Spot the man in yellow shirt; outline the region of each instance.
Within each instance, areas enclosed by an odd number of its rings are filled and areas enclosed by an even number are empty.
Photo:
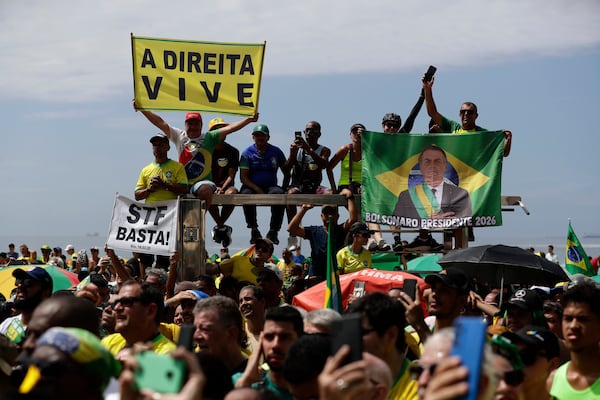
[[[102,338],[102,344],[106,346],[118,360],[119,354],[123,349],[132,347],[136,343],[150,344],[152,350],[157,353],[165,354],[176,348],[175,344],[160,333],[159,328],[160,321],[164,308],[164,300],[160,292],[148,283],[140,283],[131,279],[122,284],[118,295],[112,305],[115,315],[115,333]]]
[[[409,362],[405,356],[407,347],[404,332],[406,325],[405,310],[403,304],[381,292],[372,292],[358,299],[349,306],[348,313],[358,312],[362,314],[362,323],[363,345],[364,351],[372,354],[385,362],[392,372],[393,384],[387,399],[393,400],[416,400],[418,396],[418,389],[417,382],[410,377]]]

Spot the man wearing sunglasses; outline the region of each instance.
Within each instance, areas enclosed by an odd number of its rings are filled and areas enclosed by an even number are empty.
[[[508,338],[518,347],[520,355],[524,365],[523,371],[524,375],[524,381],[522,385],[522,392],[525,399],[532,399],[537,398],[544,399],[548,399],[550,395],[546,383],[547,379],[551,372],[559,366],[559,347],[558,338],[549,330],[542,327],[530,325],[520,329],[517,333],[506,332],[501,335]]]
[[[152,351],[161,354],[165,354],[175,349],[176,345],[159,332],[159,326],[164,307],[163,297],[158,290],[148,283],[140,283],[130,279],[122,284],[117,298],[111,305],[115,315],[115,333],[102,338],[102,343],[119,359],[119,353],[124,349],[128,349],[136,343],[150,344]]]
[[[430,117],[439,128],[440,132],[454,133],[458,134],[462,133],[471,132],[485,131],[488,130],[475,124],[478,116],[477,107],[473,102],[464,102],[459,109],[460,123],[448,119],[439,113],[433,99],[432,88],[435,79],[433,76],[429,82],[423,77],[422,81],[427,111]],[[508,130],[503,130],[505,135],[505,139],[503,155],[506,157],[510,154],[512,137],[512,132]]]
[[[14,307],[20,314],[6,319],[0,324],[0,334],[5,334],[14,344],[21,345],[25,337],[27,327],[31,319],[34,309],[44,300],[51,296],[53,288],[53,283],[52,279],[46,270],[40,267],[34,267],[27,270],[19,268],[15,269],[12,274],[15,279],[16,292],[14,302]]]

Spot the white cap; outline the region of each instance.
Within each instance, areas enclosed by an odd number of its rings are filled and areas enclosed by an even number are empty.
[[[283,281],[283,271],[273,263],[264,263],[264,264],[261,268],[261,266],[254,267],[251,272],[257,276],[263,271],[267,271],[275,274],[277,278],[281,281]]]
[[[65,251],[72,250],[74,250],[74,246],[71,244],[69,244],[65,246]]]

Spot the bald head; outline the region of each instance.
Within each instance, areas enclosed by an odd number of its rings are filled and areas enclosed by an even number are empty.
[[[369,353],[364,352],[363,355],[363,359],[367,364],[366,372],[369,379],[375,383],[376,389],[376,394],[374,399],[386,399],[393,383],[391,371],[386,362],[379,358]]]

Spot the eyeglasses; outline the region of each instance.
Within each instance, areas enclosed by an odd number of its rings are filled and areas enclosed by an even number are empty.
[[[523,381],[524,379],[524,375],[522,370],[511,370],[513,371],[508,371],[503,374],[499,375],[499,378],[503,380],[507,385],[512,386],[516,386],[520,385]]]
[[[466,114],[467,115],[473,115],[475,112],[475,110],[471,109],[461,109],[459,113],[460,113],[460,115]]]
[[[416,380],[418,380],[422,373],[426,371],[428,372],[430,376],[433,375],[437,367],[437,363],[426,365],[415,363],[409,367],[409,371],[411,379]]]
[[[399,124],[398,123],[390,122],[386,122],[385,121],[384,126],[386,126],[393,129],[399,128]]]
[[[108,304],[112,306],[112,308],[116,308],[118,304],[120,304],[124,307],[131,307],[134,303],[138,302],[142,302],[142,299],[139,297],[123,297],[115,300],[112,304],[110,303]]]

